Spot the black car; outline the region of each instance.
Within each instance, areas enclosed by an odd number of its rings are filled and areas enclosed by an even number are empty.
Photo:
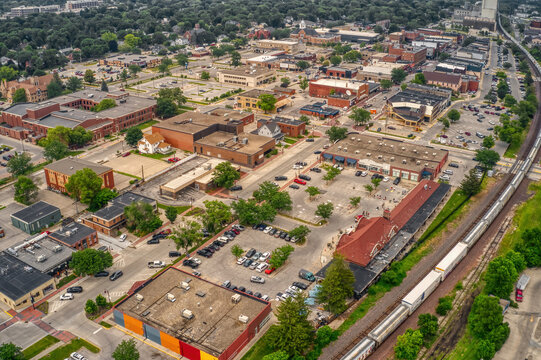
[[[217,240],[216,240],[212,242],[214,243],[213,244],[219,247],[223,247],[225,244]]]
[[[109,272],[107,271],[101,271],[94,274],[94,277],[105,277],[109,276]]]
[[[239,286],[238,289],[239,291],[244,292],[246,291],[246,288],[242,286]]]
[[[255,292],[257,293],[254,293],[254,296],[258,298],[261,298],[262,296],[263,295],[259,292]]]
[[[241,185],[235,185],[230,188],[228,189],[231,191],[239,191],[243,189]]]
[[[270,232],[269,230],[269,235],[273,236],[278,230],[275,228],[273,228]]]
[[[449,167],[458,168],[459,168],[459,165],[456,163],[451,163],[450,162]]]
[[[196,252],[197,254],[204,257],[209,258],[212,256],[212,253],[204,249],[201,249]]]
[[[245,256],[248,258],[251,258],[256,252],[257,251],[253,248],[252,248],[249,250],[248,251]]]
[[[309,181],[311,180],[311,177],[307,175],[303,174],[301,174],[300,173],[299,178],[304,180]]]
[[[322,151],[318,150],[314,151],[314,155],[315,153],[317,155],[322,153]]]
[[[393,182],[394,185],[398,185],[400,183],[401,179],[400,177],[397,177]]]
[[[314,142],[314,138],[309,138],[305,140],[307,141],[305,142]]]
[[[149,240],[148,239],[147,244],[158,244],[160,243],[160,239],[158,238],[153,238]]]
[[[152,237],[152,239],[159,239],[166,238],[167,235],[160,233],[156,233],[158,234],[154,234]]]
[[[215,251],[211,246],[208,246],[202,250],[206,250],[207,252],[214,253]]]
[[[246,294],[253,295],[253,292],[250,290],[246,290]]]
[[[305,290],[308,288],[308,285],[301,282],[293,282],[292,285],[295,286],[300,289]]]
[[[356,171],[355,174],[355,176],[359,177],[360,175],[361,177],[362,171]]]
[[[282,239],[286,239],[285,238],[287,234],[286,232],[282,232],[280,235],[281,240]]]
[[[170,251],[169,253],[169,257],[177,257],[181,256],[181,253],[177,251]]]
[[[215,251],[219,251],[221,248],[221,247],[213,243],[211,244],[210,244],[207,248],[211,249]]]
[[[288,187],[294,189],[299,189],[299,186],[295,184],[292,184]]]
[[[251,259],[247,259],[243,264],[243,266],[247,268],[248,267],[253,263],[253,260]]]
[[[108,251],[108,247],[106,246],[102,246],[100,247],[96,250],[101,251],[105,252]]]
[[[199,264],[195,262],[190,259],[186,259],[184,260],[183,261],[183,265],[186,266],[191,267],[193,269],[197,268],[199,265]]]
[[[287,180],[287,177],[285,176],[275,176],[275,181],[283,181]]]
[[[309,170],[317,173],[321,173],[322,169],[321,171],[321,168],[316,167],[312,168]]]
[[[233,290],[234,291],[238,289],[238,287],[234,285],[231,285],[230,290]]]
[[[123,275],[123,272],[120,270],[115,271],[110,277],[109,276],[110,281],[114,281],[119,278]]]
[[[238,235],[234,232],[230,230],[224,232],[225,235],[229,235],[233,237],[233,238],[237,236]]]
[[[81,293],[83,292],[83,288],[80,286],[74,286],[66,289],[66,292],[69,293]]]

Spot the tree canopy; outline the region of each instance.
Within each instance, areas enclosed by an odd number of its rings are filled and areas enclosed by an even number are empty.
[[[19,176],[16,183],[14,185],[15,192],[14,195],[14,199],[19,202],[25,205],[30,205],[36,198],[38,194],[38,187],[36,186],[31,178],[24,176]]]
[[[92,275],[103,270],[113,265],[113,259],[111,253],[107,251],[100,251],[92,248],[88,248],[83,250],[78,251],[72,254],[72,258],[70,264],[70,268],[72,268],[75,274],[81,276]]]
[[[339,314],[347,309],[346,300],[353,296],[353,287],[355,280],[353,273],[341,255],[336,255],[333,261],[326,271],[325,277],[318,292],[317,297],[318,301],[324,305],[325,310],[329,311],[335,314]]]
[[[327,130],[326,133],[329,137],[330,142],[334,142],[338,140],[341,140],[347,137],[347,132],[348,132],[347,128],[343,128],[335,126],[333,126]]]
[[[134,339],[130,339],[128,340],[124,340],[117,346],[112,354],[113,360],[139,360],[140,356],[139,352],[136,347],[136,343]]]
[[[124,208],[124,214],[126,218],[126,228],[131,231],[134,231],[141,235],[147,234],[157,229],[162,226],[162,221],[155,212],[153,207],[149,204],[141,201],[137,201]]]
[[[216,166],[213,172],[213,181],[216,186],[220,187],[229,188],[233,185],[236,180],[240,179],[240,174],[237,169],[232,166],[230,162],[222,162]]]
[[[16,153],[7,163],[7,171],[13,175],[13,176],[17,176],[24,175],[31,171],[32,167],[31,158],[28,153]]]
[[[90,205],[91,202],[101,189],[104,180],[89,168],[84,168],[75,172],[75,174],[71,175],[68,181],[65,185],[66,189],[71,196],[84,204]]]

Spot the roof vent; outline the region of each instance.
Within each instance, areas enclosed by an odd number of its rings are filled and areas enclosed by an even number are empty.
[[[36,259],[37,262],[43,262],[48,258],[44,255],[39,255]]]
[[[373,142],[370,140],[368,140],[368,143],[371,144]]]
[[[435,156],[438,154],[435,152],[433,152],[432,155]]]
[[[361,142],[361,138],[357,138],[357,142]]]
[[[418,152],[417,149],[413,149],[413,152],[416,153]]]
[[[342,148],[341,144],[339,147],[338,145],[338,150],[341,150]]]
[[[393,161],[395,160],[395,157],[391,157],[390,160]]]
[[[173,294],[169,293],[167,293],[167,300],[171,302],[175,302],[176,300],[175,296]]]
[[[184,281],[182,281],[181,284],[181,288],[187,291],[188,289],[189,291],[190,287],[188,283]]]
[[[417,163],[415,164],[420,165],[420,161],[419,160],[415,162]]]
[[[357,138],[353,137],[350,139],[354,141],[354,140]]]
[[[241,299],[241,295],[239,294],[234,294],[231,298],[232,303],[239,303]]]
[[[53,252],[57,253],[61,251],[62,251],[63,247],[61,245],[57,245],[53,248]]]
[[[360,150],[355,150],[355,154],[359,154],[360,152]]]
[[[142,296],[144,295],[138,294],[135,295],[136,300],[141,302],[142,300],[143,302],[144,297]]]
[[[377,145],[382,146],[384,144],[381,142]]]
[[[201,297],[201,298],[206,296],[206,293],[201,291],[197,291],[199,292],[196,292],[196,295],[200,297]]]
[[[404,151],[405,151],[405,147],[401,147],[401,150]]]
[[[182,317],[186,318],[187,319],[192,319],[194,317],[193,312],[187,309],[184,309],[182,312]]]
[[[365,154],[369,157],[370,155],[371,157],[371,153],[370,153]]]
[[[401,161],[403,162],[401,163],[406,164],[407,162],[407,160],[405,159]]]
[[[239,317],[239,321],[245,324],[247,324],[249,320],[249,317],[245,315],[240,315]]]
[[[343,150],[345,152],[347,152],[347,147],[344,147]]]

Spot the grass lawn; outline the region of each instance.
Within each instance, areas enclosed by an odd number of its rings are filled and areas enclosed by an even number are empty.
[[[86,341],[82,339],[78,338],[73,340],[68,344],[64,346],[58,348],[54,350],[44,357],[40,358],[40,360],[63,360],[69,358],[70,354],[84,347],[93,353],[99,353],[100,349]]]
[[[112,325],[109,323],[105,321],[100,321],[100,323],[99,324],[105,328],[110,329],[108,328],[112,328]]]
[[[513,219],[513,223],[516,227],[516,230],[507,232],[500,245],[498,252],[499,255],[506,253],[508,250],[512,249],[517,242],[519,242],[522,234],[525,230],[537,227],[541,227],[541,218],[539,215],[541,212],[541,183],[531,183],[528,190],[535,191],[535,195],[531,198],[519,206]]]
[[[85,152],[84,150],[79,150],[75,151],[69,151],[67,156],[76,156]]]
[[[166,154],[158,154],[160,153],[150,154],[136,153],[136,150],[132,150],[131,152],[140,156],[143,156],[159,160],[164,160],[162,159],[168,158],[174,155],[175,153],[175,151],[170,152]]]
[[[183,110],[192,111],[196,109],[196,108],[188,106],[183,105],[179,107],[179,108]]]
[[[264,336],[259,339],[241,359],[242,360],[261,360],[264,356],[269,354],[273,352],[273,349],[267,344],[266,335],[266,333]]]
[[[184,212],[189,209],[190,209],[190,206],[172,206],[175,207],[177,209],[177,213],[180,214]],[[170,206],[164,204],[158,203],[158,208],[165,210]]]
[[[466,327],[466,331],[462,338],[459,341],[456,346],[453,350],[446,358],[446,360],[476,360],[477,358],[476,354],[477,346],[477,341],[469,333],[469,331]]]
[[[187,102],[193,103],[201,105],[209,105],[209,103],[205,102],[197,101],[188,99]]]
[[[70,274],[70,275],[61,279],[56,286],[57,290],[58,289],[75,279],[77,276],[74,274]]]
[[[27,348],[23,350],[23,354],[25,359],[30,359],[37,355],[44,350],[50,347],[56,343],[60,341],[56,338],[50,335],[48,335],[43,338]]]
[[[529,127],[523,131],[519,142],[510,144],[504,154],[503,157],[508,158],[516,158],[516,155],[520,149],[526,137],[529,130]]]
[[[297,141],[298,140],[293,138],[287,137],[285,137],[283,141],[287,143],[288,144],[295,144]]]
[[[125,176],[131,177],[136,179],[140,179],[142,178],[131,174],[130,174],[123,172],[119,172],[121,171],[114,170],[114,172]]]
[[[143,130],[159,122],[160,121],[154,120],[150,120],[145,122],[135,126],[135,127],[141,129],[139,130]]]

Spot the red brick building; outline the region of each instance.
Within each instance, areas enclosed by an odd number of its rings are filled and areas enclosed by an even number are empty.
[[[275,117],[270,119],[262,119],[258,120],[257,127],[259,128],[264,125],[274,123],[279,127],[282,133],[292,137],[296,137],[304,134],[306,129],[306,125],[303,121],[297,120],[281,117]]]
[[[327,99],[328,105],[343,108],[347,108],[351,107],[364,98],[368,96],[369,92],[369,87],[368,83],[359,81],[351,80],[319,79],[320,80],[311,81],[309,85],[309,92],[310,96]]]
[[[351,69],[340,67],[336,67],[332,66],[334,67],[323,67],[319,69],[329,77],[338,78],[351,79],[356,77],[358,72],[357,69]]]
[[[426,60],[426,56],[427,50],[426,48],[415,48],[393,47],[389,47],[389,55],[394,55],[400,57],[399,60],[400,60],[414,64],[420,63]]]
[[[450,89],[456,92],[461,92],[462,88],[462,75],[442,72],[425,71],[423,74],[428,85],[433,85],[441,87]]]
[[[102,187],[113,189],[115,188],[113,169],[105,166],[101,165],[82,159],[69,157],[52,163],[44,167],[44,172],[45,178],[48,188],[57,190],[63,193],[67,193],[65,186],[71,176],[80,170],[88,168],[94,171],[103,180]]]
[[[64,225],[58,230],[49,234],[48,237],[62,244],[77,250],[82,250],[98,244],[99,242],[97,231],[78,222],[72,222],[64,226]]]
[[[63,126],[71,129],[80,126],[94,133],[94,140],[102,138],[113,133],[149,120],[153,119],[156,106],[156,100],[134,96],[124,92],[110,93],[94,90],[84,90],[78,92],[48,100],[40,103],[22,103],[16,104],[4,110],[1,115],[0,134],[19,139],[30,139],[34,142],[47,135],[48,129]],[[113,99],[117,106],[98,112],[89,111],[104,99]]]
[[[464,75],[462,77],[462,83],[461,90],[460,90],[462,93],[467,92],[474,92],[478,91],[480,82],[479,80],[476,76]]]

